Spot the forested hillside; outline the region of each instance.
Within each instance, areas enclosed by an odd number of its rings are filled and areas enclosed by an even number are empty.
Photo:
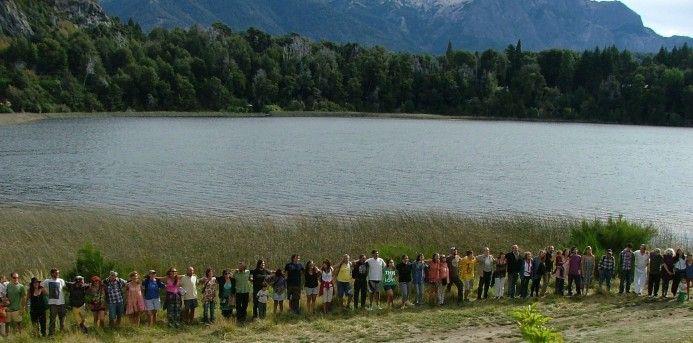
[[[449,45],[446,54],[437,56],[392,52],[379,47],[365,48],[356,44],[313,42],[296,35],[272,36],[254,29],[236,33],[223,24],[215,24],[209,29],[155,29],[146,35],[136,23],[121,24],[110,20],[86,20],[82,17],[55,13],[50,1],[16,0],[18,9],[31,24],[31,32],[5,32],[0,38],[0,110],[7,111],[54,112],[65,111],[176,110],[186,111],[213,110],[242,112],[283,109],[294,110],[401,112],[421,112],[462,115],[676,125],[691,125],[693,106],[693,51],[686,45],[652,55],[638,55],[613,48],[583,51],[549,50],[537,53],[524,51],[520,42],[501,51],[488,50],[481,53],[462,52]]]

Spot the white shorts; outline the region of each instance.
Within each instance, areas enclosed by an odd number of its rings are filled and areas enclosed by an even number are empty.
[[[310,288],[306,287],[305,289],[306,295],[318,295],[319,293],[319,287]]]
[[[145,309],[148,311],[156,310],[160,310],[161,308],[161,302],[159,298],[155,298],[153,299],[145,299]]]
[[[323,291],[323,302],[332,302],[333,297],[334,293],[334,289],[332,288],[325,288]]]

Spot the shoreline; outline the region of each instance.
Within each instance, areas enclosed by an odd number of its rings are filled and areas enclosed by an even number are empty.
[[[558,123],[612,125],[643,126],[660,127],[653,125],[632,124],[612,122],[551,119],[535,118],[518,118],[474,116],[430,114],[424,113],[386,113],[364,112],[333,112],[311,111],[286,111],[267,113],[243,113],[206,111],[196,112],[172,111],[120,111],[116,112],[77,112],[55,113],[32,113],[28,112],[12,113],[0,113],[0,126],[32,123],[45,120],[91,118],[117,118],[121,117],[130,118],[358,118],[391,119],[434,120],[458,120],[545,123]],[[693,124],[682,126],[663,126],[673,128],[677,127],[690,128]]]

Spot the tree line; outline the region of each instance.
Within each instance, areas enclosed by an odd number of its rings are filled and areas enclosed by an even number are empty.
[[[132,21],[122,24],[115,21],[113,25],[101,25],[85,29],[73,27],[39,30],[30,37],[0,37],[0,111],[58,112],[75,111],[173,110],[178,111],[228,111],[235,112],[289,110],[435,113],[439,114],[664,125],[690,125],[693,121],[693,50],[687,46],[641,55],[610,47],[579,52],[556,49],[538,52],[524,51],[520,41],[500,51],[467,52],[449,46],[446,53],[439,56],[388,51],[381,47],[366,47],[351,43],[313,42],[298,35],[272,36],[253,28],[237,33],[221,23],[206,29],[156,29],[146,34]]]

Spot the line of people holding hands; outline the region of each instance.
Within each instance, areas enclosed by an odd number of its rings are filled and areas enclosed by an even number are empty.
[[[676,295],[677,291],[688,296],[689,289],[693,284],[693,256],[684,254],[683,249],[666,249],[663,254],[659,248],[649,252],[644,244],[635,252],[629,243],[616,257],[610,249],[598,260],[588,246],[581,254],[575,247],[561,251],[551,246],[534,255],[529,251],[521,253],[517,245],[513,245],[510,252],[493,255],[487,247],[477,256],[470,249],[462,255],[453,246],[447,255],[436,253],[429,259],[418,253],[412,261],[407,255],[400,256],[396,263],[392,258],[384,260],[375,249],[368,258],[364,254],[353,260],[346,253],[336,265],[329,260],[302,263],[299,255],[293,255],[284,268],[268,269],[264,260],[258,260],[252,270],[242,261],[235,270],[224,270],[217,276],[212,268],[207,268],[201,278],[197,276],[192,266],[182,275],[173,267],[160,277],[154,269],[142,275],[133,270],[124,280],[113,270],[103,279],[96,274],[87,280],[79,275],[69,282],[61,279],[59,269],[51,269],[49,278],[42,280],[33,277],[28,286],[21,284],[19,273],[11,272],[9,281],[0,280],[0,335],[21,331],[26,308],[37,335],[43,336],[56,334],[56,326],[63,332],[67,313],[71,313],[76,328],[87,333],[87,315],[91,311],[94,327],[104,327],[107,316],[110,327],[119,327],[123,316],[127,316],[132,325],[139,325],[143,317],[148,325],[156,325],[158,310],[166,310],[167,324],[174,328],[195,322],[195,310],[202,304],[202,322],[208,325],[215,322],[217,309],[225,319],[235,318],[238,323],[247,322],[248,306],[252,300],[252,319],[265,319],[268,303],[271,299],[274,315],[282,314],[287,299],[290,313],[301,314],[301,296],[305,295],[307,313],[328,313],[336,307],[346,310],[379,310],[386,308],[446,304],[446,294],[456,287],[456,302],[460,304],[472,301],[470,297],[476,281],[476,300],[488,299],[490,292],[497,298],[523,298],[544,296],[553,277],[555,295],[588,295],[596,278],[600,289],[611,290],[611,280],[619,273],[619,293],[630,293],[633,284],[635,294],[657,297],[661,286],[661,296]],[[318,297],[322,300],[322,308],[317,309]],[[399,303],[395,304],[395,291],[399,294]]]

